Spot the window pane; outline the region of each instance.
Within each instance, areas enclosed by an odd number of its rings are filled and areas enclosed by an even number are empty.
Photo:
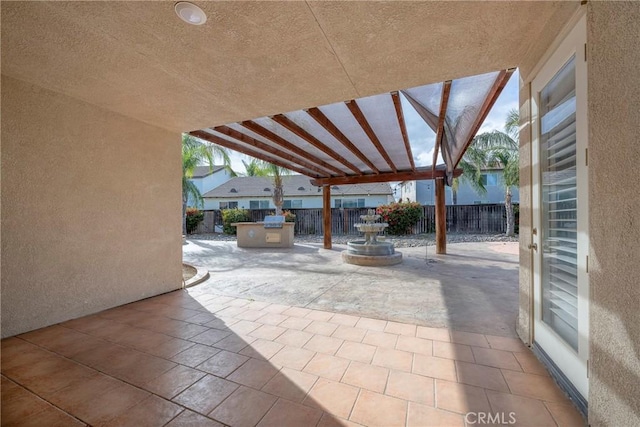
[[[334,204],[335,208],[341,208],[342,206],[342,200],[340,199],[335,199]]]
[[[578,345],[577,264],[577,215],[576,134],[575,61],[573,57],[545,87],[540,95],[541,115],[540,159],[541,157],[542,210],[542,320],[547,324],[570,345],[577,350]]]
[[[291,207],[294,208],[302,208],[302,200],[292,200],[292,204]]]
[[[357,206],[360,207],[364,207],[365,205],[365,199],[358,199]]]
[[[291,207],[291,200],[284,200],[283,203],[282,208],[285,209],[290,209]]]
[[[267,200],[264,200],[260,201],[260,208],[263,209],[268,209],[269,207],[269,201]]]
[[[251,200],[250,203],[250,209],[257,209],[261,206],[260,205],[259,201]]]
[[[227,209],[228,207],[228,202],[220,202],[219,204],[219,208],[222,209]]]
[[[236,201],[230,201],[232,202],[228,202],[228,207],[233,209],[238,208],[238,202]]]

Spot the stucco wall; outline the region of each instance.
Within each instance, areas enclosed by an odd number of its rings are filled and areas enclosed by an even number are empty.
[[[2,275],[2,337],[9,336],[175,289],[181,285],[180,134],[175,134],[3,75],[2,80]]]
[[[589,406],[589,420],[591,425],[634,426],[640,425],[640,195],[640,176],[636,171],[640,162],[640,60],[640,2],[588,2],[588,56],[589,149],[590,281],[591,303],[590,309],[591,363]]]

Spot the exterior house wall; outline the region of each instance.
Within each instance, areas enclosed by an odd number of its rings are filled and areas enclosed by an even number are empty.
[[[590,287],[590,367],[589,421],[591,425],[640,425],[640,252],[638,248],[640,240],[640,175],[634,172],[640,163],[640,76],[637,72],[640,68],[640,2],[589,2],[587,11],[589,148],[589,228],[590,246],[589,265]]]
[[[10,336],[173,290],[181,286],[180,134],[167,131],[48,90],[2,75],[2,269],[1,273],[2,337]]]
[[[202,195],[217,187],[225,182],[229,181],[232,178],[229,173],[226,169],[222,169],[204,177],[194,178],[190,179],[198,189]],[[193,201],[189,200],[189,205],[193,205]]]
[[[640,186],[640,176],[633,172],[640,162],[639,130],[640,116],[640,77],[637,72],[640,67],[640,51],[637,46],[640,35],[640,2],[588,2],[586,6],[587,20],[588,123],[589,225],[589,304],[590,362],[588,410],[589,424],[594,426],[607,425],[625,426],[640,425],[640,338],[640,288],[637,283],[640,272],[638,244],[640,236],[640,200],[637,190]],[[520,312],[516,328],[523,341],[531,342],[532,292],[532,254],[526,246],[532,242],[531,173],[530,83],[536,72],[534,61],[521,68],[520,113],[521,124],[520,139],[521,184],[520,235]]]
[[[261,197],[263,198],[253,197],[245,198],[204,198],[204,210],[216,210],[220,208],[220,202],[238,201],[238,208],[250,209],[249,202],[253,200],[264,200],[269,201],[269,208],[275,208],[271,197]],[[343,196],[332,196],[331,201],[331,207],[335,207],[335,199],[365,199],[365,207],[369,207],[374,208],[380,205],[389,203],[389,196],[385,195],[347,195]],[[284,200],[302,200],[302,204],[301,208],[322,208],[322,198],[320,192],[320,196],[308,197],[310,196],[296,196],[288,197],[285,195]]]
[[[483,195],[478,193],[469,183],[464,180],[460,180],[457,196],[457,205],[488,204],[495,204],[504,203],[505,199],[505,189],[501,179],[502,171],[493,171],[490,173],[495,173],[499,175],[497,185],[486,185],[487,193]],[[416,201],[423,205],[435,205],[435,190],[432,180],[408,181],[402,185],[401,196],[402,200]],[[445,203],[448,205],[453,205],[453,193],[451,187],[446,186],[445,189]],[[519,189],[516,187],[512,187],[512,203],[519,203]]]

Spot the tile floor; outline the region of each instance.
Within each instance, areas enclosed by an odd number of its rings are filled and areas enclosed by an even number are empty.
[[[195,289],[178,291],[3,340],[1,357],[2,425],[46,426],[218,426],[222,425],[241,426],[466,426],[477,419],[468,412],[501,414],[507,422],[512,411],[518,426],[582,426],[584,421],[529,350],[516,339],[426,327],[222,296]]]

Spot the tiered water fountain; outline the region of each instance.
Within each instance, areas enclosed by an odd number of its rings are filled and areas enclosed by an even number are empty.
[[[365,240],[358,240],[347,243],[348,250],[342,252],[342,258],[344,262],[351,264],[367,266],[385,266],[398,264],[402,262],[402,254],[395,251],[393,243],[384,241],[377,241],[377,234],[389,226],[387,223],[376,222],[382,216],[375,214],[375,210],[369,209],[367,215],[361,215],[360,218],[365,222],[353,224],[357,229],[365,234]]]

